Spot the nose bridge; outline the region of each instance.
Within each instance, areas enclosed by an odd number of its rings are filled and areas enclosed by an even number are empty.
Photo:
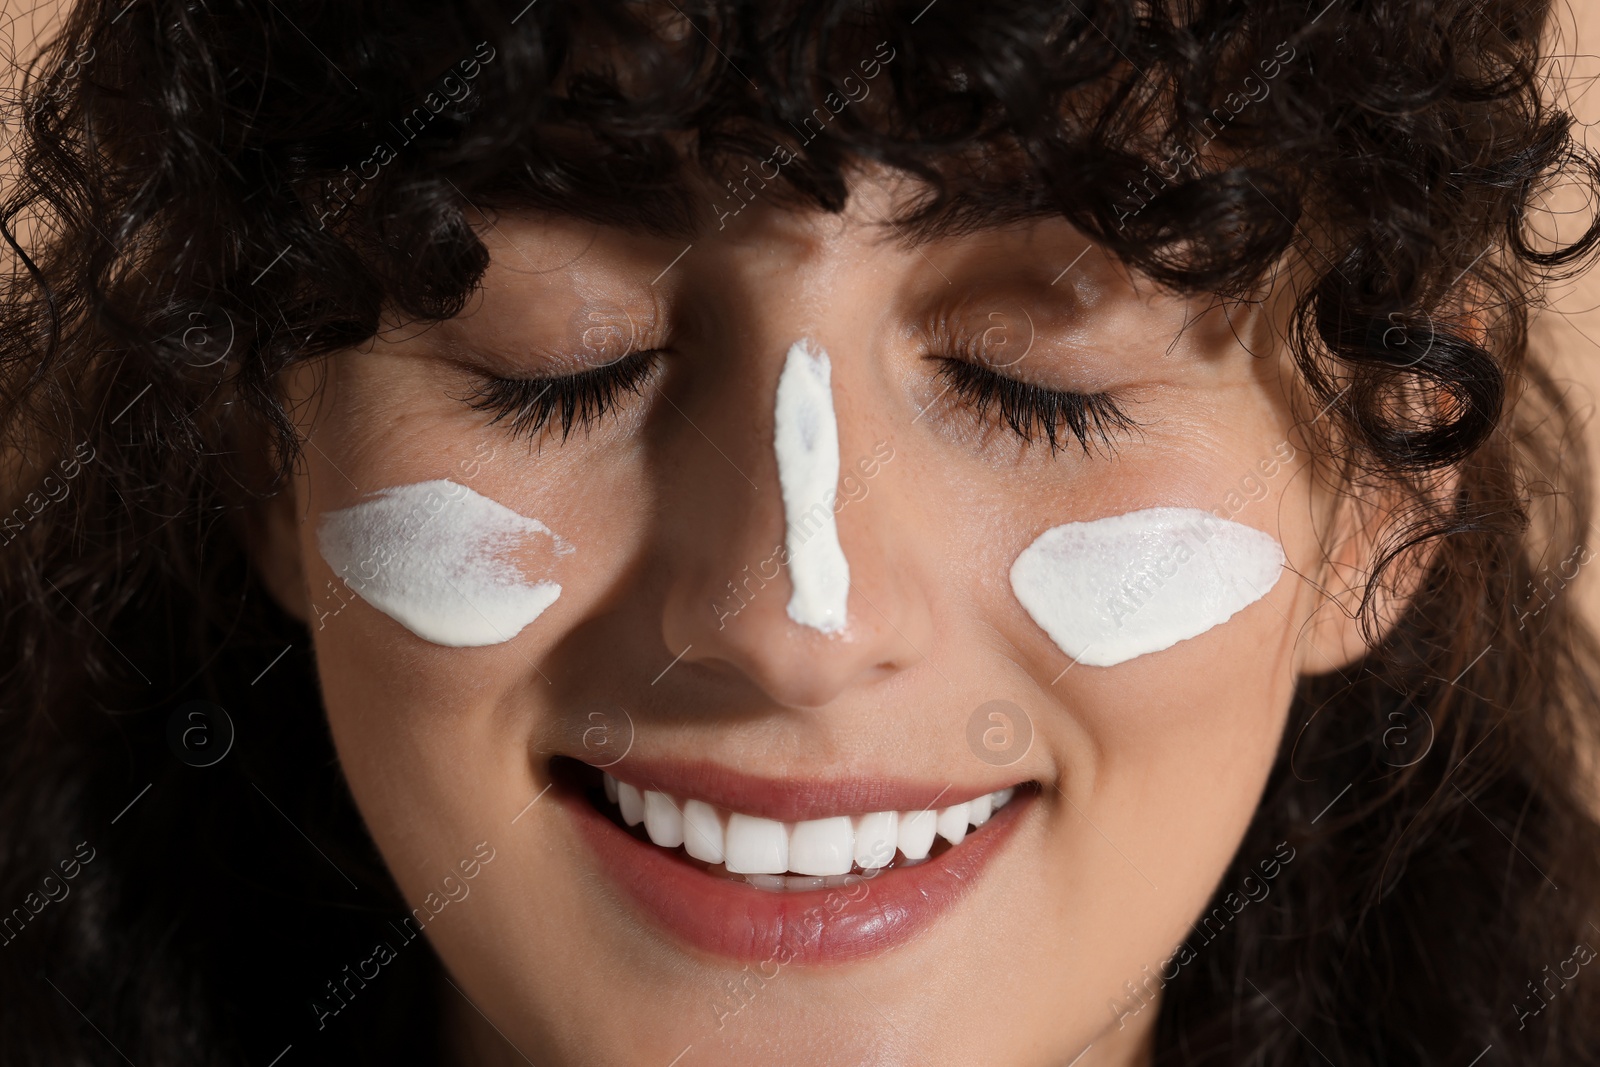
[[[714,385],[700,378],[720,399],[696,404],[717,422],[705,434],[739,442],[740,453],[726,457],[748,475],[749,482],[724,478],[701,486],[698,529],[676,540],[677,555],[664,561],[671,572],[662,624],[665,643],[691,661],[742,675],[770,700],[786,706],[821,707],[852,687],[907,667],[921,657],[907,635],[916,629],[896,591],[908,587],[882,573],[894,560],[868,526],[880,520],[866,497],[863,467],[877,473],[886,447],[866,443],[873,400],[861,392],[862,360],[873,358],[871,335],[850,320],[849,299],[835,301],[822,271],[808,271],[796,299],[776,302],[741,301],[747,317],[713,343],[737,350],[701,354],[724,371]],[[844,388],[852,389],[850,403],[837,403]]]
[[[774,418],[774,446],[785,522],[784,551],[792,591],[785,611],[793,621],[825,633],[839,633],[848,625],[849,565],[839,540],[835,516],[840,468],[839,434],[833,398],[831,360],[825,350],[807,338],[801,338],[788,348],[776,391]]]

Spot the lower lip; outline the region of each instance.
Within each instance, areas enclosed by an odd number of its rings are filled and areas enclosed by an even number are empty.
[[[911,940],[972,889],[990,859],[999,853],[1035,794],[1021,789],[1015,797],[961,843],[937,857],[912,867],[890,868],[854,884],[837,888],[782,892],[766,891],[700,870],[669,851],[634,837],[607,818],[581,793],[565,791],[561,798],[598,856],[602,869],[656,924],[696,948],[741,962],[820,963],[847,961],[880,954]]]

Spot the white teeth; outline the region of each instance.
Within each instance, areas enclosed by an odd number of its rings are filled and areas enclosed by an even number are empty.
[[[630,826],[637,825],[644,819],[644,805],[642,795],[637,788],[625,782],[618,782],[618,804],[625,822]]]
[[[939,835],[947,839],[951,845],[958,845],[966,837],[970,807],[966,802],[950,806],[939,811],[936,822],[936,828]]]
[[[897,835],[898,813],[894,811],[884,811],[859,816],[856,821],[854,860],[863,870],[880,868],[887,865],[893,857],[898,843]]]
[[[684,826],[684,842],[686,850],[691,857],[712,864],[724,862],[724,835],[717,809],[704,801],[690,799],[685,802],[683,810]]]
[[[647,834],[654,843],[660,846],[671,848],[684,843],[684,826],[682,814],[672,799],[666,794],[655,791],[644,791],[644,820]]]
[[[725,834],[724,850],[725,854],[724,863],[728,872],[746,874],[783,874],[789,870],[789,836],[784,824],[777,821],[733,812],[729,819]]]
[[[854,861],[855,834],[851,819],[845,815],[796,823],[790,833],[789,854],[789,869],[799,874],[817,876],[842,875],[849,873]]]
[[[908,860],[918,860],[927,858],[935,837],[938,812],[932,808],[926,810],[899,813],[898,838],[898,847]]]
[[[759,888],[788,891],[848,885],[864,876],[858,873],[887,867],[900,855],[899,864],[908,866],[928,860],[936,837],[944,837],[952,847],[960,844],[971,827],[980,827],[1016,796],[1016,787],[1008,787],[947,808],[916,811],[882,811],[850,816],[843,815],[790,823],[727,811],[695,798],[680,800],[657,790],[641,790],[606,773],[602,775],[605,797],[619,808],[624,822],[631,827],[642,823],[651,842],[665,848],[683,847],[690,857],[740,875]]]

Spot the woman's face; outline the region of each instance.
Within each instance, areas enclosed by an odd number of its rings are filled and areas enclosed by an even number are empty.
[[[453,321],[402,330],[289,376],[307,448],[292,491],[297,525],[271,551],[301,567],[301,588],[283,594],[311,626],[331,733],[355,799],[380,850],[453,980],[457,1039],[483,1062],[594,1063],[1064,1063],[1092,1044],[1083,1064],[1128,1062],[1155,1021],[1154,995],[1180,941],[1206,952],[1191,928],[1234,854],[1273,762],[1297,675],[1332,665],[1304,634],[1321,565],[1306,458],[1290,442],[1292,381],[1267,314],[1155,295],[1059,221],[912,241],[883,220],[909,189],[863,177],[842,217],[753,202],[683,239],[658,238],[566,219],[504,214],[480,226],[492,259],[482,293]],[[1290,562],[1270,592],[1199,635],[1107,667],[1074,662],[1021,606],[1008,576],[1014,561],[1048,528],[1158,507],[1201,508],[1276,537]],[[440,480],[543,524],[554,536],[501,542],[515,573],[560,584],[555,602],[508,639],[458,648],[422,637],[339,582],[317,538],[330,516],[387,489]],[[702,800],[748,829],[885,810],[913,813],[1017,786],[1015,798],[958,845],[935,844],[931,860],[811,889],[756,886],[630,832],[587,765],[670,797],[675,811]],[[846,626],[835,632],[795,620],[775,431],[775,397],[789,351],[801,338],[829,355],[840,461],[834,520],[849,573]],[[1110,395],[1136,428],[1030,445],[941,371],[940,355],[1051,390]],[[499,394],[486,382],[584,373],[598,397],[618,371],[634,375],[597,417],[562,434],[560,406],[543,429],[485,409],[489,395],[539,404],[545,382]]]

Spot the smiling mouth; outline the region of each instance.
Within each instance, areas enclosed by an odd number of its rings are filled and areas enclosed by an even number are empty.
[[[943,855],[1015,798],[1017,787],[1008,787],[947,807],[880,811],[788,822],[732,811],[695,798],[641,788],[603,772],[603,799],[590,795],[601,811],[634,836],[695,863],[706,873],[771,891],[801,891],[848,886],[888,869],[912,867]]]
[[[973,890],[1042,796],[1037,781],[1018,782],[984,793],[951,785],[878,778],[761,778],[715,762],[629,758],[626,781],[576,758],[557,755],[548,764],[559,805],[618,901],[637,910],[681,946],[729,959],[817,964],[872,957],[914,939]]]

